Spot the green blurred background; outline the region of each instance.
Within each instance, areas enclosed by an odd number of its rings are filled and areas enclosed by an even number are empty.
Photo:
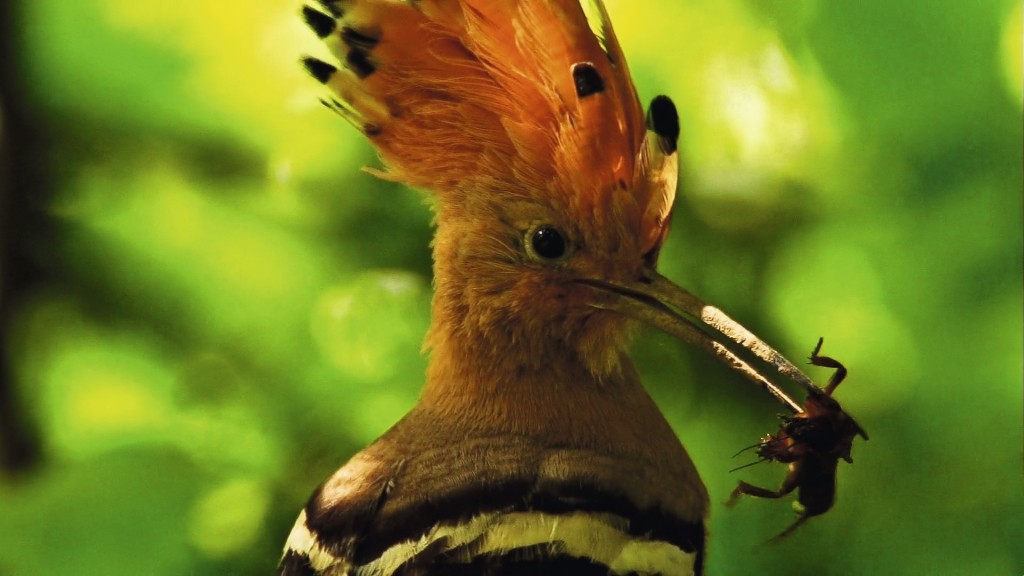
[[[35,0],[0,4],[2,167],[0,173],[3,373],[0,382],[0,576],[270,574],[295,515],[314,485],[403,414],[415,402],[425,362],[418,349],[430,315],[429,214],[418,193],[374,179],[358,168],[377,165],[373,152],[347,124],[318,105],[318,87],[296,65],[300,53],[319,50],[297,17],[298,4],[288,1]],[[710,558],[711,574],[1020,574],[1024,569],[1024,493],[1022,479],[1022,150],[1021,3],[1008,0],[861,1],[609,0],[609,8],[643,99],[667,92],[681,108],[685,159],[672,236],[662,255],[662,271],[739,319],[792,357],[803,358],[823,335],[825,351],[851,368],[837,395],[872,436],[854,447],[855,465],[840,464],[837,507],[777,546],[763,543],[794,518],[789,501],[745,500],[730,510],[721,505],[738,479],[774,486],[785,472],[778,464],[728,471],[751,458],[731,456],[776,426],[777,405],[706,355],[651,331],[638,340],[634,353],[650,389],[697,461],[714,500]]]

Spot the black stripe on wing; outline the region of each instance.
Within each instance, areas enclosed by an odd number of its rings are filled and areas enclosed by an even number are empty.
[[[278,569],[278,576],[317,576],[317,572],[312,566],[308,557],[304,554],[292,550],[288,550],[280,561]]]
[[[431,566],[430,576],[475,576],[488,575],[513,576],[608,576],[609,571],[608,567],[585,558],[549,554],[545,545],[524,549],[517,549],[504,554],[486,554],[477,556],[469,563],[436,565]],[[415,565],[409,565],[410,573],[418,574]]]
[[[351,551],[350,561],[357,566],[372,562],[397,543],[420,538],[438,524],[460,524],[484,513],[530,511],[559,514],[577,511],[612,514],[628,520],[627,533],[651,541],[663,541],[697,556],[695,561],[696,573],[701,574],[705,543],[705,529],[702,521],[689,521],[675,517],[659,509],[641,510],[624,495],[577,483],[561,485],[549,484],[540,489],[532,482],[519,481],[497,486],[469,486],[440,496],[424,497],[403,509],[391,509],[385,504],[386,492],[378,500],[358,505],[348,499],[342,507],[334,500],[314,495],[306,509],[308,527],[321,546],[332,552]],[[317,504],[334,501],[335,505]]]

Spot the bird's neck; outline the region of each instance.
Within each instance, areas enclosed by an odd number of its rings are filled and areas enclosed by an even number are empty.
[[[580,362],[565,357],[545,367],[526,364],[509,365],[498,351],[491,351],[479,343],[458,339],[448,339],[433,348],[424,389],[415,412],[453,442],[479,438],[521,438],[538,446],[568,448],[603,454],[615,454],[639,462],[653,462],[663,456],[683,462],[687,459],[677,438],[646,391],[628,358],[621,359],[621,370],[612,378],[598,379]]]
[[[417,410],[456,434],[474,436],[531,436],[578,447],[624,445],[646,442],[652,434],[651,422],[664,443],[679,444],[644,388],[626,353],[618,349],[610,371],[595,373],[571,342],[546,334],[530,336],[529,319],[516,315],[527,311],[495,310],[489,302],[480,304],[474,279],[463,277],[460,262],[450,254],[435,255],[435,294],[432,311],[432,323],[427,340],[429,359],[426,382]],[[481,316],[490,316],[493,320],[481,323]],[[634,451],[635,445],[624,449]]]
[[[425,385],[420,403],[421,407],[442,412],[448,417],[471,420],[478,423],[489,422],[517,431],[563,414],[567,404],[575,404],[578,412],[590,399],[641,394],[646,395],[628,357],[623,353],[615,373],[596,375],[589,370],[576,351],[564,343],[554,340],[539,345],[535,342],[525,343],[509,334],[518,331],[514,326],[504,331],[499,323],[486,332],[474,330],[460,319],[453,319],[450,313],[463,307],[445,301],[460,297],[454,292],[440,291],[435,295],[433,320],[428,339],[430,354]]]
[[[641,389],[627,355],[616,350],[615,369],[602,374],[592,373],[571,341],[546,328],[544,320],[532,316],[529,298],[516,299],[516,271],[492,265],[473,238],[482,232],[472,228],[473,222],[453,221],[441,210],[434,246],[434,293],[431,324],[426,341],[430,364],[420,405],[447,412],[469,413],[479,420],[483,409],[524,415],[526,404],[538,411],[547,403],[572,399],[597,389],[609,392]]]

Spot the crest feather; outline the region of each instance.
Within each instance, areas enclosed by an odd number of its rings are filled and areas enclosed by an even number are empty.
[[[622,53],[601,0],[589,0],[592,23],[578,0],[321,0],[318,5],[304,7],[303,17],[334,53],[336,64],[307,58],[306,65],[334,95],[324,103],[360,127],[378,149],[386,168],[382,176],[436,192],[440,203],[464,201],[467,194],[500,193],[563,202],[563,207],[581,216],[606,213],[633,221],[642,238],[656,238],[672,200],[650,183],[643,114]],[[658,214],[657,230],[651,230],[651,213]]]

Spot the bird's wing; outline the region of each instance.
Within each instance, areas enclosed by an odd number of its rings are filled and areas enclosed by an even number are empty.
[[[681,520],[682,515],[655,503],[655,495],[670,489],[652,464],[575,449],[549,447],[537,440],[457,437],[442,425],[424,427],[415,412],[354,458],[317,489],[291,529],[279,570],[280,576],[387,576],[404,573],[445,574],[447,569],[462,573],[482,564],[520,574],[579,573],[576,568],[600,569],[602,574],[692,574],[700,564],[704,538],[703,522]]]

